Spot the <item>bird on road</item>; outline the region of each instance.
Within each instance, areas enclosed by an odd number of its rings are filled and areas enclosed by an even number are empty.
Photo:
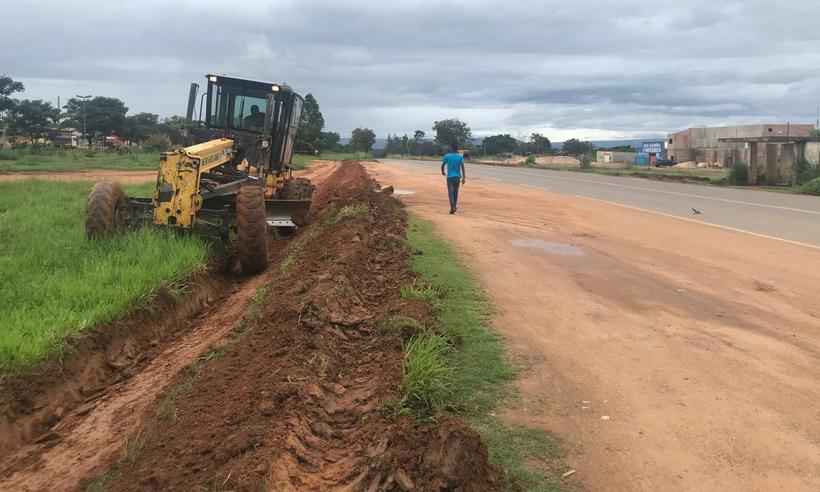
[[[692,215],[699,215],[703,212],[695,208],[691,208],[692,212]]]

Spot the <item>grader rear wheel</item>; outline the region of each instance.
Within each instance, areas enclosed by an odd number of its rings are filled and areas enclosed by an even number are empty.
[[[265,269],[268,263],[268,238],[264,194],[263,188],[255,185],[246,185],[241,188],[236,199],[236,211],[237,233],[235,250],[243,272],[249,274],[257,273]]]
[[[100,182],[95,185],[88,197],[87,204],[85,228],[87,237],[91,239],[104,238],[123,231],[127,228],[128,209],[128,200],[127,196],[118,184],[109,182]]]

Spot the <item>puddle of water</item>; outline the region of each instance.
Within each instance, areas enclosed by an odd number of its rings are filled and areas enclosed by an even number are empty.
[[[403,189],[395,188],[393,194],[396,195],[410,195],[415,194],[415,190]]]
[[[537,249],[549,254],[553,254],[565,256],[582,256],[585,254],[582,249],[574,245],[562,243],[549,242],[538,239],[516,239],[511,241],[513,246],[525,248]]]

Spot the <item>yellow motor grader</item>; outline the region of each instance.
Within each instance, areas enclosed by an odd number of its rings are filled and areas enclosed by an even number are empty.
[[[91,239],[108,236],[119,231],[147,223],[169,228],[201,231],[215,238],[236,256],[243,271],[252,274],[267,267],[268,228],[292,229],[306,223],[314,188],[308,179],[293,177],[291,165],[294,141],[304,100],[287,85],[207,74],[207,89],[200,104],[198,121],[205,111],[204,121],[192,122],[199,91],[199,84],[191,84],[186,119],[191,123],[188,137],[192,145],[161,154],[155,191],[152,198],[128,198],[117,183],[97,182],[87,199],[86,234]]]

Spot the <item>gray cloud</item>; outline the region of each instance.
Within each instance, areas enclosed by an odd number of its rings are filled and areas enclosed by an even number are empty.
[[[127,2],[33,0],[4,6],[1,35],[0,70],[26,83],[26,97],[54,99],[84,93],[121,97],[133,111],[150,111],[166,115],[182,113],[188,83],[211,71],[289,83],[302,92],[312,92],[319,99],[329,129],[347,133],[356,126],[370,126],[380,134],[429,130],[432,120],[457,116],[469,122],[476,133],[544,131],[558,139],[574,135],[586,138],[657,134],[687,126],[768,120],[813,121],[820,91],[820,29],[816,29],[816,0],[795,0],[776,4],[758,0],[703,1],[629,0],[609,3],[589,0],[533,2],[475,0],[366,2],[244,0],[233,5],[217,0],[190,2],[135,1]]]

